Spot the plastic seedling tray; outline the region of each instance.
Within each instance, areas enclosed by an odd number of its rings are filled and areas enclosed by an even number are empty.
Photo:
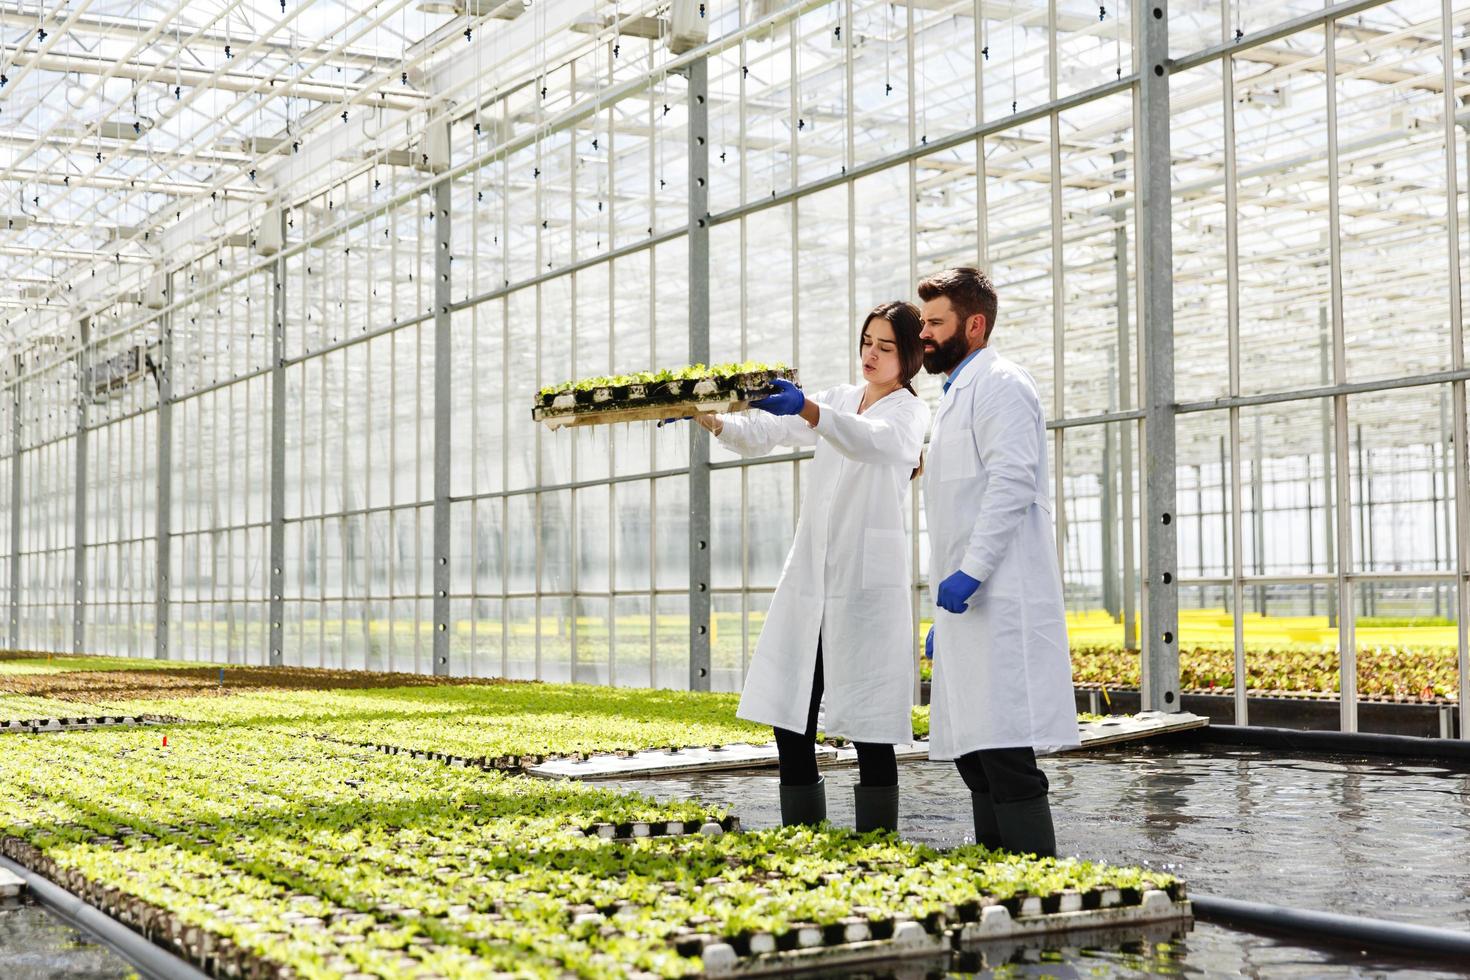
[[[140,726],[171,723],[177,719],[144,714],[140,715],[86,716],[39,719],[14,720],[0,722],[0,733],[21,733],[34,734],[81,730],[104,727]]]
[[[622,842],[653,837],[672,837],[693,835],[718,836],[726,832],[737,833],[741,830],[739,818],[731,815],[720,818],[710,815],[707,819],[700,821],[644,821],[617,823],[601,822],[583,826],[574,826],[569,829],[586,836]]]
[[[532,411],[532,418],[554,430],[565,427],[638,421],[654,421],[711,412],[745,411],[751,401],[772,393],[771,381],[779,377],[799,384],[796,370],[780,369],[723,376],[713,375],[695,379],[681,379],[654,383],[617,385],[557,393],[539,397]]]
[[[1125,896],[1115,891],[1104,895],[1101,908],[1043,912],[1040,899],[1024,899],[1021,914],[1013,915],[1007,904],[990,904],[975,910],[969,921],[952,921],[938,915],[925,922],[884,920],[872,922],[858,916],[823,927],[794,927],[790,932],[758,943],[755,937],[741,937],[736,941],[700,942],[708,937],[682,936],[679,951],[700,953],[708,977],[745,977],[842,970],[889,961],[940,956],[953,949],[973,949],[997,943],[1014,945],[1030,938],[1077,932],[1102,935],[1131,927],[1162,924],[1181,925],[1192,921],[1192,907],[1182,891],[1176,899],[1163,890],[1149,890],[1136,897],[1134,904],[1119,904]]]

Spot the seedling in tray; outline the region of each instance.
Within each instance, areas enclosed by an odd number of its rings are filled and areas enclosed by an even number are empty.
[[[611,377],[596,377],[544,388],[538,393],[531,417],[555,429],[566,426],[660,419],[709,412],[739,411],[748,407],[750,401],[772,393],[772,381],[778,377],[797,382],[797,372],[781,364],[769,365],[753,361],[707,367],[703,365]]]

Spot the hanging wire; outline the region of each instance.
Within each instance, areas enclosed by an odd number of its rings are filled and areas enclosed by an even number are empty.
[[[1013,18],[1010,34],[1010,64],[1013,96],[1012,105],[1012,114],[1016,113],[1018,108],[1018,87],[1017,64],[1019,55],[1017,49],[1017,37],[1018,29],[1024,38],[1024,30],[1017,20]]]
[[[919,121],[920,141],[921,145],[927,145],[927,74],[925,67],[927,63],[924,55],[925,39],[925,30],[921,20],[914,29],[918,44],[918,58],[915,69],[918,79]],[[911,17],[922,18],[922,14],[910,7]]]
[[[1115,74],[1117,78],[1121,79],[1123,72],[1122,46],[1124,18],[1121,13],[1121,6],[1122,0],[1119,0],[1119,11],[1115,16]]]
[[[892,18],[893,12],[891,3],[884,7],[884,54],[885,96],[890,95],[893,89],[891,82],[891,57],[894,34],[894,26]]]

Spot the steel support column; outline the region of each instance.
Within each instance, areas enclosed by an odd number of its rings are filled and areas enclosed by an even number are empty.
[[[1470,740],[1470,728],[1465,713],[1470,706],[1470,582],[1466,579],[1470,570],[1470,449],[1466,443],[1470,436],[1466,385],[1464,381],[1452,382],[1452,437],[1454,456],[1455,547],[1459,730],[1459,738]],[[1444,91],[1446,154],[1447,227],[1449,248],[1452,368],[1459,370],[1465,366],[1460,246],[1458,168],[1456,123],[1456,89],[1454,17],[1450,0],[1441,1],[1442,65],[1447,86]]]
[[[1139,30],[1140,122],[1138,137],[1140,177],[1141,265],[1144,301],[1146,486],[1147,500],[1147,634],[1142,645],[1142,700],[1145,710],[1179,711],[1179,687],[1175,411],[1169,111],[1168,0],[1155,0],[1143,8]]]
[[[1116,451],[1114,429],[1113,425],[1103,425],[1104,444],[1101,464],[1100,501],[1101,562],[1102,568],[1101,599],[1104,610],[1117,621],[1121,611],[1118,582],[1116,482]],[[1115,351],[1108,349],[1109,367],[1109,411],[1116,411],[1116,390],[1117,368]]]
[[[273,313],[272,325],[270,457],[270,513],[269,664],[275,666],[283,665],[284,639],[285,533],[284,525],[285,493],[286,358],[285,341],[285,324],[287,293],[287,264],[283,249],[272,268]],[[288,229],[286,207],[268,212],[267,220],[280,221],[280,240],[284,245]]]
[[[88,406],[90,401],[87,381],[88,375],[90,332],[90,317],[83,317],[78,321],[79,347],[76,359],[77,385],[77,430],[75,440],[76,455],[74,488],[73,637],[72,648],[74,653],[80,654],[85,651],[86,547],[86,511],[88,480]]]
[[[172,330],[175,314],[170,309],[159,318],[160,354],[156,369],[158,422],[157,429],[155,540],[155,610],[154,619],[156,659],[168,659],[171,556],[172,424],[173,393],[172,388]],[[174,293],[174,274],[169,274],[167,297],[172,304]]]
[[[434,435],[433,572],[433,675],[446,676],[450,673],[449,657],[451,508],[450,501],[452,338],[450,308],[451,300],[451,185],[447,179],[434,186],[435,270],[434,308],[435,345]]]
[[[21,539],[22,524],[23,488],[21,458],[22,429],[21,412],[21,392],[23,381],[23,363],[20,354],[15,354],[13,360],[15,380],[11,390],[11,452],[10,545],[9,648],[15,651],[20,645],[19,619],[20,615]]]
[[[707,363],[710,355],[709,314],[708,146],[707,61],[701,58],[688,65],[688,161],[689,171],[688,280],[689,350],[691,363]],[[710,458],[709,435],[702,427],[690,425],[689,498],[689,572],[688,597],[690,632],[689,689],[709,690],[711,686],[711,553],[709,547],[711,527]]]
[[[1133,439],[1136,423],[1129,422],[1119,426],[1121,488],[1120,492],[1122,567],[1121,597],[1124,650],[1137,650],[1135,608],[1136,576],[1134,546],[1134,468]],[[1129,242],[1126,221],[1120,220],[1115,230],[1115,263],[1117,316],[1118,410],[1132,411],[1137,369],[1132,352],[1132,323],[1129,304]],[[1121,150],[1113,153],[1113,161],[1120,166],[1114,175],[1120,180],[1124,179],[1126,156]],[[1120,201],[1126,196],[1126,191],[1118,189],[1113,196]]]
[[[1323,501],[1324,570],[1333,574],[1336,566],[1336,527],[1335,523],[1336,499],[1334,468],[1334,421],[1332,400],[1321,399],[1321,418]],[[1324,306],[1319,311],[1321,379],[1324,386],[1331,384],[1331,332],[1327,310]],[[1328,627],[1338,628],[1339,596],[1337,588],[1328,588],[1327,593],[1327,605]]]
[[[1340,667],[1340,727],[1345,733],[1358,730],[1354,584],[1349,577],[1354,565],[1353,539],[1351,524],[1352,507],[1348,401],[1346,393],[1333,395],[1335,468],[1338,617]],[[1347,383],[1347,364],[1342,270],[1337,117],[1336,22],[1334,18],[1326,22],[1324,31],[1328,186],[1330,315],[1334,382],[1339,385]]]

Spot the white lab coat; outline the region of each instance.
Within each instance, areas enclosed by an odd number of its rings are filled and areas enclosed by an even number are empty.
[[[816,450],[804,477],[804,496],[794,538],[754,653],[737,715],[745,720],[800,732],[806,728],[819,636],[822,641],[827,733],[863,742],[898,744],[912,741],[911,709],[916,650],[911,610],[910,539],[903,526],[913,468],[918,465],[929,420],[928,405],[905,389],[896,390],[857,414],[866,385],[841,385],[807,397],[820,405],[819,425],[814,429],[798,416],[778,417],[761,412],[722,415],[721,443],[745,456],[761,455],[779,445]]]
[[[931,560],[928,583],[932,594],[953,571],[961,570],[982,583],[960,615],[935,607],[934,665],[931,704],[930,759],[945,761],[976,750],[1030,746],[1046,752],[1079,744],[1062,589],[1051,518],[1044,419],[1034,381],[1026,371],[986,347],[964,366],[938,407],[926,468],[924,491]]]

